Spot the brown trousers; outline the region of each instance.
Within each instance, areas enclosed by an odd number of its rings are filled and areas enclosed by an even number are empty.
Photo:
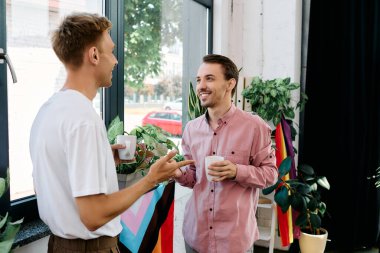
[[[87,240],[79,239],[67,239],[63,238],[53,235],[51,235],[49,239],[48,246],[48,253],[120,253],[117,245],[118,243],[118,237],[113,237],[104,236],[94,239]]]

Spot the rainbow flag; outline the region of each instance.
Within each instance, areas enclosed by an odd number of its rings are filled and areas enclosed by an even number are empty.
[[[175,182],[171,182],[166,185],[161,184],[155,189],[145,194],[141,197],[127,210],[121,215],[121,223],[123,227],[119,237],[119,248],[121,253],[148,253],[152,252],[157,253],[173,253],[173,240],[174,218],[174,198]]]
[[[275,137],[276,149],[276,161],[278,168],[282,161],[288,156],[292,156],[292,166],[290,171],[291,172],[284,176],[283,180],[287,180],[291,178],[295,178],[296,173],[295,175],[294,153],[291,136],[291,130],[289,125],[283,117],[280,122],[276,127]],[[287,246],[292,243],[294,238],[293,233],[293,226],[294,228],[293,219],[293,214],[290,206],[288,210],[285,214],[278,205],[277,207],[277,211],[278,225],[282,246]]]

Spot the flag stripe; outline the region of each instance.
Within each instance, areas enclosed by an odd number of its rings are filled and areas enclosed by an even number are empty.
[[[153,252],[159,253],[161,252],[170,253],[173,251],[161,251],[165,241],[163,237],[167,232],[163,232],[164,225],[168,219],[171,220],[171,241],[173,237],[173,222],[174,200],[174,190],[175,182],[172,182],[166,185],[161,185],[153,191],[153,197],[141,224],[137,234],[135,235],[122,220],[123,229],[120,235],[120,239],[119,248],[122,253]],[[170,226],[170,221],[167,222]]]
[[[288,211],[284,214],[281,209],[278,205],[277,207],[278,225],[282,246],[286,246],[290,245],[293,241],[293,231],[291,211],[291,207],[289,207]],[[282,161],[287,157],[287,153],[284,136],[281,122],[276,127],[275,139],[276,147],[276,154],[277,166],[279,167]],[[283,177],[283,180],[289,180],[289,173]]]

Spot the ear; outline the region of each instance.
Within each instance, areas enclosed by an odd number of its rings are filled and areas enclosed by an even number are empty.
[[[90,62],[95,65],[97,65],[99,62],[99,52],[97,48],[95,47],[91,47],[88,51],[88,56],[89,62]]]
[[[233,78],[231,78],[228,82],[228,90],[232,91],[233,89],[236,85],[236,80]]]

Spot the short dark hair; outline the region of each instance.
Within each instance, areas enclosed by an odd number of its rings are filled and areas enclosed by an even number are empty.
[[[206,63],[216,63],[221,65],[224,73],[225,80],[229,80],[233,77],[236,81],[236,84],[231,93],[231,96],[233,96],[236,90],[238,82],[239,76],[239,71],[237,67],[233,61],[227,57],[222,55],[214,54],[209,54],[203,57],[203,62]]]
[[[80,12],[76,12],[64,18],[64,19],[58,28],[52,33],[52,47],[58,58],[65,64],[70,64],[75,67],[81,66],[83,62],[83,54],[86,47],[92,44],[96,44],[101,37],[103,32],[111,29],[112,25],[110,21],[105,17],[95,14]]]

